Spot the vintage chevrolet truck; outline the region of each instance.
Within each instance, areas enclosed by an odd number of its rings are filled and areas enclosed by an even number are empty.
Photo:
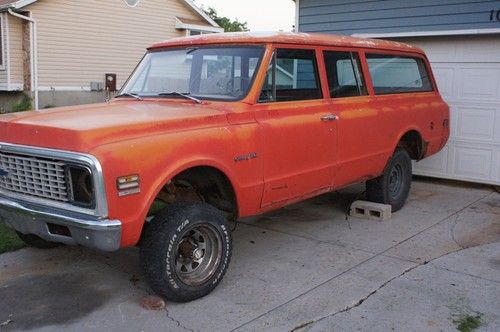
[[[116,98],[106,103],[0,115],[0,220],[15,229],[27,244],[42,248],[63,244],[76,244],[107,251],[138,245],[145,277],[155,292],[172,301],[189,301],[206,295],[218,285],[227,270],[232,250],[232,240],[227,221],[261,213],[359,182],[366,182],[366,195],[368,200],[392,205],[393,212],[402,208],[410,191],[412,160],[419,160],[436,153],[446,144],[449,134],[449,108],[440,96],[427,59],[422,50],[402,43],[328,35],[280,33],[272,34],[233,33],[206,35],[173,39],[152,45]]]

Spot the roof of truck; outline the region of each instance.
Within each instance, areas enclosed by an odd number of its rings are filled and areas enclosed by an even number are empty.
[[[208,34],[186,37],[174,38],[153,44],[149,49],[154,49],[180,46],[193,45],[228,44],[244,44],[267,43],[277,43],[307,45],[337,46],[352,47],[356,47],[393,50],[423,53],[420,48],[404,43],[399,42],[375,39],[360,38],[340,35],[308,33],[267,32],[237,32],[233,33],[222,33]]]

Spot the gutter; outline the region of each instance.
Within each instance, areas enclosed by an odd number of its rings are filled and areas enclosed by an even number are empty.
[[[37,1],[38,0],[19,0],[14,2],[6,4],[0,6],[0,12],[6,11],[10,8],[12,8],[15,10],[20,9]]]
[[[220,26],[212,19],[199,7],[191,0],[184,0],[185,3],[197,13],[213,26],[215,27],[219,27],[220,29]]]
[[[451,30],[443,30],[423,31],[405,32],[383,33],[358,33],[352,34],[353,37],[370,38],[388,38],[411,37],[416,37],[439,36],[469,35],[495,34],[500,34],[500,28],[492,28],[490,29],[473,29]]]
[[[176,29],[185,30],[193,30],[208,31],[216,33],[224,32],[224,29],[219,27],[210,26],[206,26],[194,24],[189,24],[182,22],[179,18],[175,17],[176,22],[175,27]]]
[[[38,77],[38,59],[37,24],[36,20],[30,17],[26,16],[16,13],[9,7],[8,13],[13,16],[29,22],[31,23],[32,27],[31,42],[32,46],[30,51],[31,63],[31,73],[33,85],[32,84],[32,89],[34,92],[34,106],[35,110],[39,110],[39,100]]]

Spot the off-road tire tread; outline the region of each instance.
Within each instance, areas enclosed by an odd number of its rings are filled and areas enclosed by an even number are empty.
[[[206,295],[216,288],[222,279],[226,272],[231,259],[232,247],[231,235],[226,225],[226,221],[223,213],[214,207],[205,203],[181,202],[176,202],[171,204],[159,212],[151,221],[144,231],[141,242],[140,253],[140,263],[146,279],[149,285],[153,290],[157,294],[168,300],[176,302],[187,302],[197,299]],[[192,218],[197,216],[203,216],[203,220],[214,222],[225,227],[228,233],[228,243],[225,244],[229,247],[227,258],[228,259],[224,260],[224,249],[221,263],[214,274],[218,275],[218,279],[214,284],[210,281],[201,286],[193,287],[180,283],[181,289],[176,289],[169,284],[167,278],[166,264],[167,256],[167,248],[172,235],[184,220]]]

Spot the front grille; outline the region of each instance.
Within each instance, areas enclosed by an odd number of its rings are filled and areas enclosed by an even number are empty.
[[[68,190],[66,184],[65,170],[64,169],[65,163],[60,161],[37,157],[0,152],[0,168],[8,173],[7,176],[0,177],[0,189],[8,192],[37,197],[63,202],[68,202]]]

